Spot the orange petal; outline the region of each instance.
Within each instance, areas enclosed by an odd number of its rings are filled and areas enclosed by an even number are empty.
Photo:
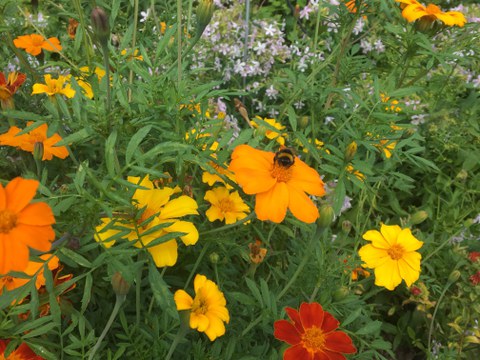
[[[17,223],[26,225],[43,226],[50,225],[55,223],[55,219],[52,210],[49,205],[43,202],[28,204],[17,216]]]
[[[289,192],[286,183],[282,182],[279,182],[272,187],[269,191],[257,194],[256,198],[255,211],[259,220],[270,220],[276,223],[282,222],[285,218],[289,201]]]
[[[7,209],[13,212],[18,213],[28,205],[35,195],[39,185],[38,181],[30,179],[25,179],[18,177],[8,183],[5,189],[6,193],[7,205]]]
[[[235,172],[235,176],[237,183],[241,186],[243,191],[247,194],[256,194],[265,192],[269,190],[274,186],[277,181],[276,179],[272,177],[269,171],[242,168]]]
[[[321,196],[325,194],[324,184],[316,170],[310,167],[298,158],[296,158],[293,166],[292,167],[292,176],[288,183],[290,185],[306,192],[312,195]]]
[[[29,251],[27,247],[22,242],[18,241],[16,237],[12,235],[12,231],[8,234],[0,233],[0,274],[5,274],[11,271],[17,271],[21,272],[27,267],[29,258]]]
[[[50,251],[51,247],[51,241],[53,241],[55,237],[55,232],[51,226],[34,226],[21,224],[17,224],[17,226],[10,231],[9,234],[13,241],[21,243],[42,252]]]
[[[289,194],[289,201],[288,208],[296,218],[306,223],[311,223],[315,222],[319,215],[318,209],[313,202],[303,191],[299,190],[295,187],[291,186],[290,182],[287,183]]]

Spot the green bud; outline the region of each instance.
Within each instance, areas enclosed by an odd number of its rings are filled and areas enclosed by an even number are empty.
[[[388,313],[387,311],[388,316],[392,316],[394,315],[396,311],[396,307],[394,306],[392,306],[388,311]]]
[[[217,264],[219,260],[219,255],[215,252],[214,252],[210,254],[209,258],[211,263],[213,264]]]
[[[124,278],[121,273],[117,271],[112,277],[111,281],[112,287],[116,295],[121,295],[125,296],[128,292],[130,287],[130,285]]]
[[[92,11],[91,16],[91,20],[93,29],[97,38],[102,45],[103,46],[107,46],[110,35],[109,21],[108,17],[106,13],[103,9],[99,7],[95,7]]]
[[[303,116],[301,117],[300,118],[298,124],[301,129],[305,129],[308,125],[310,121],[309,117],[307,116]]]
[[[44,146],[43,142],[35,142],[34,145],[33,156],[35,160],[40,160],[40,162],[43,158],[44,152]]]
[[[332,207],[328,204],[322,204],[319,210],[320,217],[317,221],[318,226],[321,228],[326,228],[330,226],[333,221],[335,217],[334,211]]]
[[[460,278],[461,274],[459,270],[455,270],[449,275],[448,280],[450,283],[454,283],[455,282]]]
[[[456,179],[462,181],[466,180],[468,177],[468,172],[464,169],[463,169],[456,175]]]
[[[344,299],[350,292],[350,291],[347,286],[342,286],[333,293],[333,297],[335,301],[340,301]]]
[[[342,223],[342,230],[345,235],[348,235],[350,232],[352,227],[352,223],[350,221],[346,220],[345,219]]]
[[[411,216],[411,224],[416,225],[421,223],[427,219],[428,218],[428,214],[426,211],[422,210],[420,211],[418,211]]]
[[[197,37],[200,37],[213,16],[214,8],[213,0],[200,0],[198,5],[196,15],[197,13]]]

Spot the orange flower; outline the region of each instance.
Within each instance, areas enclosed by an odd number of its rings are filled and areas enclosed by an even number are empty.
[[[16,126],[12,126],[7,133],[0,135],[0,145],[19,147],[23,150],[34,153],[36,143],[37,144],[42,144],[43,151],[42,160],[52,160],[53,156],[63,159],[69,155],[66,146],[55,146],[55,144],[62,140],[59,134],[55,133],[51,136],[47,137],[48,128],[47,124],[43,124],[38,127],[25,134],[18,135],[22,130]],[[26,126],[30,126],[34,122],[28,122]]]
[[[307,223],[313,223],[319,216],[318,210],[314,203],[307,195],[323,196],[325,193],[324,184],[316,170],[307,165],[297,157],[295,157],[290,149],[284,148],[275,153],[258,150],[246,145],[240,145],[232,152],[232,159],[229,169],[235,173],[236,180],[246,194],[256,194],[255,211],[259,220],[270,220],[277,223],[281,222],[285,218],[288,208],[296,218]]]
[[[401,3],[402,15],[408,22],[412,22],[418,20],[420,21],[420,27],[423,29],[428,29],[434,21],[438,20],[444,23],[445,25],[450,26],[458,25],[459,27],[463,27],[466,22],[465,16],[461,12],[455,11],[450,11],[444,12],[437,6],[433,4],[424,5],[415,0],[395,0]]]
[[[279,320],[274,323],[274,337],[293,346],[284,351],[283,360],[338,360],[345,359],[343,353],[351,354],[356,353],[356,349],[352,342],[351,338],[345,333],[341,331],[335,331],[338,327],[339,323],[331,314],[323,310],[321,305],[317,303],[302,303],[300,307],[299,311],[289,307],[285,309],[291,321],[283,320]]]
[[[62,50],[62,46],[61,46],[59,41],[57,37],[52,37],[46,40],[42,35],[36,34],[32,34],[30,35],[26,35],[20,36],[13,40],[15,47],[19,48],[23,48],[28,53],[35,56],[39,55],[42,51],[42,49],[47,51],[58,52]]]
[[[36,355],[29,347],[26,343],[22,343],[18,348],[11,352],[9,356],[5,359],[4,353],[9,342],[9,340],[0,339],[0,359],[3,360],[45,360],[40,356]]]
[[[18,89],[24,82],[26,79],[26,75],[22,73],[17,72],[13,72],[9,73],[7,80],[4,73],[0,71],[0,99],[1,105],[3,109],[13,109],[14,107],[13,99],[12,98]]]
[[[252,263],[256,264],[260,264],[264,259],[267,253],[267,249],[261,247],[262,243],[261,241],[257,239],[254,243],[249,243],[248,246],[250,250],[250,252],[249,256]]]
[[[55,223],[54,216],[50,206],[43,202],[30,203],[33,198],[39,185],[38,181],[17,177],[8,183],[5,189],[1,183],[0,186],[0,274],[5,274],[11,271],[24,271],[28,265],[29,259],[29,247],[33,248],[39,251],[44,252],[49,251],[51,247],[51,243],[55,237],[55,233],[51,225]]]
[[[5,288],[9,291],[20,287],[28,283],[36,273],[37,274],[35,284],[37,291],[40,287],[45,285],[45,278],[43,274],[44,266],[46,263],[51,271],[59,267],[59,259],[55,256],[51,254],[44,254],[39,257],[44,262],[29,261],[27,266],[22,272],[31,278],[17,278],[12,276],[4,275],[0,275],[0,294],[2,293],[4,288]]]
[[[69,36],[71,40],[75,39],[77,28],[79,24],[80,23],[76,20],[72,18],[70,18],[67,30]]]

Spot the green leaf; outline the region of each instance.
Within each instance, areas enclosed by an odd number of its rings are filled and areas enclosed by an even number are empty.
[[[173,295],[165,282],[152,261],[149,261],[149,272],[148,277],[151,288],[155,299],[159,307],[162,311],[166,311],[169,315],[175,318],[178,318],[178,313],[177,313]]]
[[[60,146],[71,145],[80,141],[86,139],[91,136],[91,130],[87,128],[85,128],[68,136],[62,139],[62,140],[55,144],[55,146]]]
[[[64,247],[60,249],[60,253],[61,253],[73,261],[77,264],[83,267],[91,268],[92,266],[91,262],[81,255],[67,248]]]
[[[142,141],[149,132],[151,130],[152,126],[151,127],[150,125],[140,129],[138,132],[133,135],[127,146],[125,158],[126,159],[126,163],[129,164],[130,163],[134,153]]]

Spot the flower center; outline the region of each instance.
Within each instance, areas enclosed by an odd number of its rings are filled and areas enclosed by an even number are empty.
[[[395,244],[397,245],[393,245],[390,249],[387,250],[388,255],[394,260],[398,260],[402,258],[405,252],[405,250],[401,245]]]
[[[292,167],[288,167],[288,168],[277,163],[274,163],[273,168],[271,172],[272,177],[276,178],[278,182],[287,182],[291,179],[292,175]]]
[[[220,208],[223,213],[231,212],[234,211],[235,207],[235,205],[231,199],[227,198],[223,199],[220,199],[218,203],[218,207]]]
[[[199,296],[198,296],[194,299],[191,310],[193,313],[200,314],[206,314],[208,310],[208,305],[204,298]]]
[[[0,233],[7,233],[16,226],[17,220],[17,214],[13,213],[8,210],[2,210],[4,211],[0,211]]]
[[[302,336],[302,342],[304,347],[309,351],[315,353],[324,349],[325,341],[325,337],[324,333],[321,328],[317,327],[312,327],[304,330],[306,331]]]

